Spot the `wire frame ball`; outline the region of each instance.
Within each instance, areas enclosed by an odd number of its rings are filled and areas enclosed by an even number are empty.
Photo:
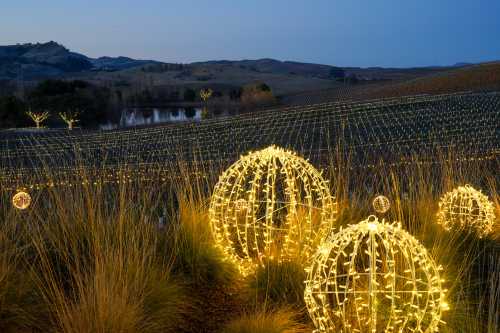
[[[374,215],[369,218],[329,236],[325,242],[321,245],[313,259],[312,266],[307,269],[308,273],[304,296],[309,313],[316,327],[316,332],[438,332],[442,312],[448,308],[438,267],[425,248],[413,237],[401,228],[400,224],[380,222]]]
[[[375,211],[382,214],[387,212],[390,208],[390,202],[388,198],[382,195],[377,195],[372,202],[372,205]]]
[[[333,224],[336,213],[336,204],[330,192],[327,181],[323,180],[322,174],[308,162],[294,153],[275,146],[271,146],[265,149],[243,156],[222,174],[214,189],[209,212],[211,228],[216,242],[226,255],[237,263],[241,273],[246,274],[252,271],[256,265],[264,265],[266,260],[275,260],[279,262],[292,258],[309,258],[327,234]]]
[[[484,237],[493,232],[495,215],[493,203],[489,201],[488,197],[468,184],[464,186],[460,186],[453,190],[443,195],[439,203],[439,209],[437,215],[437,222],[447,230],[454,228],[460,229],[471,228],[476,231],[479,237]]]
[[[12,203],[14,207],[20,210],[24,210],[28,208],[30,206],[31,202],[31,197],[27,192],[23,191],[18,191],[12,198]]]

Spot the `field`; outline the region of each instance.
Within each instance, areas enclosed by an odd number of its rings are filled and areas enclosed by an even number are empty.
[[[295,151],[321,171],[337,204],[334,233],[375,213],[370,202],[376,194],[384,194],[391,201],[391,209],[383,217],[388,221],[397,221],[427,249],[431,257],[442,267],[448,311],[443,312],[438,332],[455,333],[494,333],[500,331],[500,237],[499,212],[500,93],[462,93],[431,96],[424,95],[355,102],[336,102],[268,110],[258,113],[181,125],[169,125],[104,132],[79,130],[7,131],[0,133],[0,329],[7,332],[276,332],[311,332],[314,328],[304,303],[305,268],[310,264],[298,257],[282,262],[270,260],[246,276],[240,274],[237,264],[226,258],[212,237],[208,215],[211,196],[220,174],[243,154],[274,144]],[[497,217],[492,233],[482,238],[466,229],[447,231],[435,222],[439,198],[445,193],[462,184],[472,184],[490,198]],[[31,194],[32,201],[27,210],[16,210],[11,203],[12,194],[21,189]]]
[[[392,98],[413,95],[429,94],[433,95],[466,92],[479,92],[498,91],[500,87],[500,62],[492,62],[475,65],[471,65],[453,69],[447,68],[439,70],[419,72],[416,68],[413,78],[410,70],[405,71],[405,75],[397,75],[381,81],[366,82],[362,84],[351,86],[347,85],[330,89],[290,94],[284,97],[282,102],[289,105],[304,105],[316,103],[322,103],[334,100],[351,101],[360,101],[370,99]],[[386,69],[386,75],[391,72]],[[402,74],[395,70],[396,74]]]
[[[180,161],[208,166],[213,163],[232,163],[242,153],[274,144],[294,150],[315,162],[321,164],[328,160],[328,153],[334,147],[340,146],[355,161],[360,161],[356,167],[361,168],[372,166],[381,160],[388,162],[404,164],[418,153],[422,156],[438,152],[444,154],[450,149],[464,159],[495,160],[499,152],[498,130],[500,95],[496,93],[483,94],[461,94],[406,97],[355,103],[327,103],[308,106],[266,110],[259,113],[204,121],[198,124],[169,125],[113,131],[64,131],[53,130],[40,133],[26,132],[3,132],[0,136],[0,167],[3,177],[14,179],[37,168],[48,167],[54,172],[72,169],[76,166],[96,169],[116,170],[118,165],[133,165],[142,170]]]

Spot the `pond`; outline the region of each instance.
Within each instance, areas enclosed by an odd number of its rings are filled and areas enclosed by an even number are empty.
[[[120,121],[120,126],[124,127],[146,125],[171,122],[199,121],[202,117],[202,108],[152,108],[133,108],[131,109],[126,109],[122,111],[122,115]]]
[[[99,125],[101,129],[106,130],[118,128],[149,125],[165,123],[177,123],[191,121],[199,122],[207,116],[212,117],[217,117],[229,115],[231,113],[226,110],[209,110],[204,115],[203,108],[199,107],[192,108],[188,107],[170,107],[168,108],[127,108],[122,110],[121,117],[119,123],[108,123]]]
[[[174,123],[190,121],[200,121],[202,118],[202,108],[191,108],[171,107],[169,108],[127,108],[122,110],[119,123],[111,123],[101,124],[100,128],[104,130],[113,129],[120,127],[127,127],[151,125],[166,123]]]

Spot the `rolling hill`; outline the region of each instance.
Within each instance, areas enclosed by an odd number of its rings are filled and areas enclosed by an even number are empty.
[[[291,94],[283,98],[282,102],[287,105],[305,105],[313,103],[319,103],[342,100],[365,100],[425,94],[430,95],[464,92],[479,92],[500,91],[500,62],[491,62],[474,65],[464,65],[464,67],[449,68],[432,73],[411,78],[409,75],[407,79],[391,80],[383,82],[367,82],[352,86],[347,85],[336,88]]]
[[[50,78],[81,79],[106,86],[120,84],[133,87],[156,86],[188,86],[196,88],[208,85],[212,86],[237,87],[257,81],[266,82],[276,95],[283,95],[342,87],[342,78],[346,75],[354,75],[363,80],[385,81],[406,80],[440,72],[446,69],[433,67],[413,69],[357,68],[341,68],[328,65],[277,60],[268,58],[253,60],[218,60],[185,64],[177,64],[148,60],[139,60],[121,56],[92,58],[69,50],[61,44],[52,41],[47,43],[34,43],[0,46],[0,79],[4,84],[24,82],[31,86],[38,81]]]
[[[86,56],[69,50],[65,47],[53,41],[45,43],[30,43],[4,46],[0,46],[0,80],[8,80],[17,79],[28,80],[60,77],[70,73],[105,70],[121,70],[156,62],[148,60],[139,60],[123,57],[102,57],[95,59]]]

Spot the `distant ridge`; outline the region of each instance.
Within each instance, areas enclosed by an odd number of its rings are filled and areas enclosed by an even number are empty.
[[[231,66],[249,69],[253,71],[263,73],[286,74],[290,74],[313,77],[326,79],[330,79],[339,75],[342,70],[341,68],[335,66],[319,64],[297,62],[295,61],[282,61],[269,58],[261,58],[263,59],[251,60],[246,59],[244,60],[215,60],[203,62],[197,62],[190,64],[195,66],[214,65],[220,65]]]
[[[122,56],[114,57],[103,56],[96,59],[89,59],[93,65],[93,70],[110,70],[108,71],[122,70],[149,64],[162,63],[157,61],[149,60],[138,60],[127,57]]]
[[[141,66],[145,64],[158,62],[147,60],[137,60],[125,57],[102,57],[93,59],[78,53],[69,51],[66,47],[53,41],[45,43],[30,43],[4,46],[0,46],[0,80],[6,80],[18,78],[21,74],[24,79],[48,78],[61,76],[66,73],[70,73],[94,70],[101,70],[110,71],[121,70]]]
[[[264,82],[271,88],[274,94],[278,96],[332,89],[345,89],[346,85],[351,85],[360,83],[379,86],[388,83],[399,83],[475,66],[467,63],[457,63],[451,66],[433,66],[406,68],[362,67],[343,67],[286,60],[282,61],[270,58],[234,60],[216,60],[188,63],[168,63],[151,60],[140,60],[123,56],[113,57],[105,56],[94,58],[75,52],[54,41],[44,43],[34,43],[0,46],[0,91],[11,93],[18,91],[24,91],[24,87],[32,87],[39,81],[50,79],[84,80],[96,85],[116,85],[119,89],[132,91],[160,89],[167,95],[171,89],[181,91],[187,88],[196,90],[208,86],[220,93],[228,94],[256,82]]]

